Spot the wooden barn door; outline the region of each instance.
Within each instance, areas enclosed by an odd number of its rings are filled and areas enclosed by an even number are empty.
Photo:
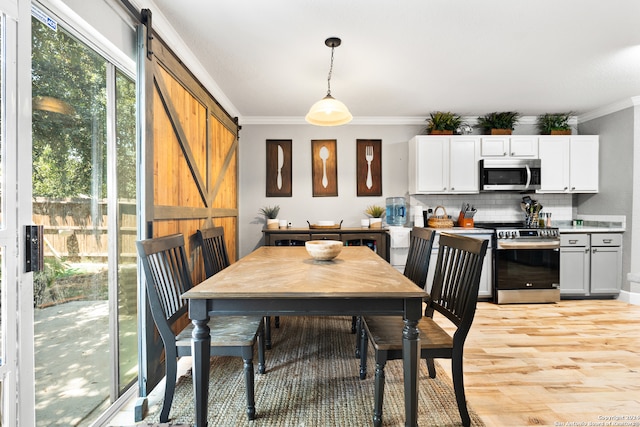
[[[194,235],[199,227],[223,226],[231,263],[237,259],[238,177],[238,127],[236,121],[229,116],[204,89],[167,46],[154,34],[151,49],[140,49],[144,59],[138,62],[145,65],[140,71],[143,83],[141,98],[144,105],[143,139],[145,150],[142,161],[143,178],[144,230],[147,238],[179,233],[184,234],[195,285],[205,278],[200,253],[194,247]],[[146,316],[146,342],[142,347],[146,352],[146,365],[148,370],[143,381],[143,397],[164,377],[164,351],[150,316]],[[146,35],[147,27],[141,25],[139,37],[142,45],[148,42]],[[146,295],[141,289],[141,295],[145,295],[144,306],[148,315]]]

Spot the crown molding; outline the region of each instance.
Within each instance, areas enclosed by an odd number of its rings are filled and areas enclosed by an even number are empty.
[[[607,105],[578,116],[578,123],[581,123],[614,113],[622,110],[640,105],[640,96],[636,96],[627,98]]]

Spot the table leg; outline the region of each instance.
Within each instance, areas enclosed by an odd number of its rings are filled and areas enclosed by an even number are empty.
[[[417,328],[418,321],[414,320],[409,320],[405,318],[403,332],[403,364],[404,384],[405,406],[405,427],[417,427],[418,403],[418,365],[420,357],[419,332]]]
[[[194,326],[192,334],[193,379],[194,389],[195,411],[195,427],[207,427],[207,412],[209,373],[210,347],[210,329],[208,325],[208,316],[204,319],[191,319]]]

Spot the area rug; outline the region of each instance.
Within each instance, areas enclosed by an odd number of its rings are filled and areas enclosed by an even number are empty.
[[[246,401],[241,359],[236,357],[217,357],[212,359],[209,391],[208,422],[209,426],[281,426],[285,427],[364,426],[372,424],[374,391],[374,368],[373,349],[369,348],[368,377],[364,380],[359,380],[359,360],[354,357],[355,335],[351,333],[351,317],[311,317],[281,317],[280,329],[272,329],[273,348],[266,353],[267,372],[262,375],[256,374],[255,387],[256,419],[249,422],[246,416]],[[419,366],[419,407],[418,422],[420,426],[461,426],[461,422],[450,378],[437,363],[437,378],[429,379],[424,361]],[[385,370],[386,380],[384,395],[383,426],[404,426],[404,401],[402,360],[388,362]],[[191,371],[179,379],[170,415],[170,423],[192,425],[194,412]],[[157,404],[151,407],[149,414],[142,425],[157,423],[161,407]],[[478,415],[470,408],[471,426],[485,426]]]

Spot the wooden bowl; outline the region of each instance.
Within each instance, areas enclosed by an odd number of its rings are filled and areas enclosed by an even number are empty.
[[[344,243],[340,241],[328,240],[313,240],[305,242],[305,247],[310,256],[311,256],[316,260],[324,261],[331,260],[337,256],[341,251],[343,247]]]

